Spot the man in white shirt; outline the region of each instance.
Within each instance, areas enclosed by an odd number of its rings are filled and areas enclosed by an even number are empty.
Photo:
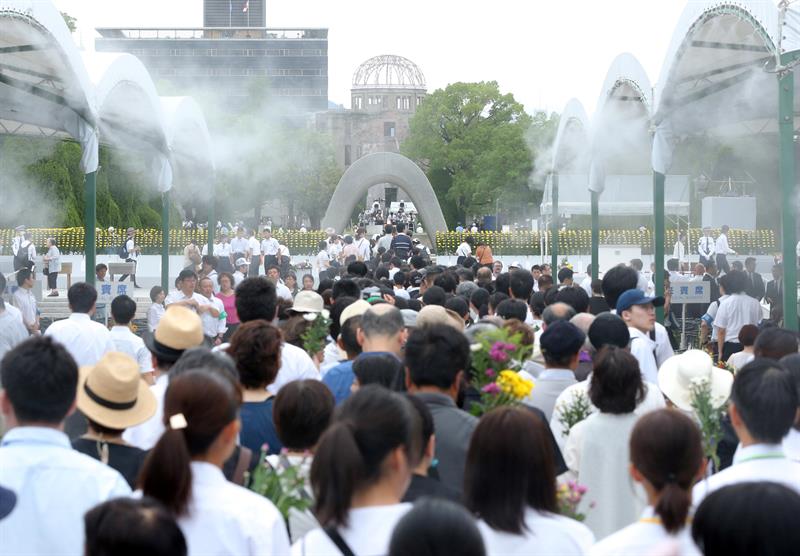
[[[472,255],[471,238],[467,237],[460,244],[457,248],[455,254],[457,258],[457,264],[461,266],[462,262]]]
[[[275,286],[278,297],[291,302],[293,299],[291,291],[283,284],[280,275],[280,270],[277,266],[273,265],[266,268],[266,276]]]
[[[714,321],[714,325],[718,330],[717,342],[719,355],[725,362],[734,353],[743,350],[738,338],[742,327],[747,324],[758,325],[762,319],[762,311],[760,303],[745,292],[747,285],[747,277],[742,271],[732,271],[720,278],[720,285],[728,295],[725,301],[721,300]]]
[[[664,297],[646,297],[639,289],[632,289],[623,293],[617,301],[616,309],[617,313],[623,320],[628,327],[631,338],[630,352],[638,360],[643,380],[652,383],[657,383],[658,371],[658,365],[656,359],[656,341],[650,336],[655,327],[655,307],[664,305]]]
[[[384,228],[384,235],[379,238],[375,246],[374,250],[374,254],[377,255],[381,246],[384,250],[384,252],[389,250],[391,245],[392,240],[394,235],[394,226],[388,223]]]
[[[103,324],[90,320],[95,311],[95,305],[97,298],[97,290],[91,285],[81,281],[71,286],[68,291],[68,297],[69,307],[72,312],[69,318],[55,322],[48,327],[45,334],[65,346],[80,367],[95,365],[104,354],[116,350],[109,331]]]
[[[274,237],[273,239],[270,229],[265,229],[262,234],[263,238],[260,244],[260,252],[263,256],[263,262],[265,273],[270,266],[278,265],[278,256],[280,249],[280,244]],[[254,274],[251,267],[251,276],[258,274],[258,268]]]
[[[146,347],[142,338],[134,334],[130,329],[130,323],[134,317],[137,306],[135,301],[126,295],[120,295],[113,299],[111,306],[111,313],[115,324],[110,331],[111,339],[114,346],[114,350],[131,356],[137,363],[139,367],[139,372],[151,379],[153,370],[152,359],[149,351]]]
[[[165,300],[165,308],[174,305],[183,306],[192,310],[199,314],[208,310],[209,304],[208,299],[196,292],[195,290],[198,278],[196,273],[190,269],[184,269],[179,273],[178,280],[178,289],[169,293]]]
[[[11,302],[20,312],[22,317],[23,323],[30,334],[40,334],[39,317],[39,313],[35,296],[32,290],[34,283],[34,277],[31,270],[25,268],[18,271],[16,276],[18,287],[12,296]]]
[[[227,234],[223,234],[220,242],[218,246],[215,245],[213,254],[218,258],[218,267],[220,271],[225,271],[229,272],[233,270],[233,261],[231,245]]]
[[[721,272],[727,273],[730,272],[730,267],[727,260],[727,254],[736,254],[736,252],[729,247],[727,235],[729,228],[728,224],[721,227],[721,232],[716,240],[715,245],[716,261],[717,269]]]
[[[224,307],[222,301],[214,295],[213,283],[207,276],[199,281],[200,293],[207,300],[208,308],[200,314],[206,345],[210,347],[221,344],[223,335],[227,331],[226,320],[220,317],[224,311]]]
[[[23,267],[22,266],[18,266],[16,260],[16,256],[18,253],[21,245],[24,240],[24,236],[26,229],[25,225],[20,225],[15,228],[15,234],[12,240],[11,248],[14,259],[14,270],[16,271]]]
[[[17,498],[17,505],[9,515],[0,521],[0,554],[84,554],[84,514],[94,506],[111,498],[129,496],[132,491],[120,473],[92,458],[72,449],[69,438],[62,432],[65,418],[74,411],[77,389],[86,387],[79,381],[78,367],[69,352],[51,338],[31,339],[16,347],[5,356],[0,367],[3,389],[0,393],[0,409],[9,429],[0,443],[0,484],[14,492]]]
[[[731,423],[740,442],[739,448],[734,457],[732,466],[697,483],[693,489],[692,500],[694,507],[698,506],[705,496],[718,489],[733,484],[751,481],[767,481],[780,483],[800,493],[800,463],[787,458],[782,447],[782,441],[792,427],[798,407],[798,395],[796,386],[789,372],[767,359],[757,359],[738,371],[733,383],[729,407]]]
[[[362,227],[357,228],[355,244],[357,251],[357,260],[366,262],[370,260],[370,243],[366,236],[366,229]]]
[[[250,263],[249,271],[251,276],[257,276],[259,272],[262,262],[263,264],[262,249],[262,242],[259,240],[256,229],[252,229],[248,238],[248,249],[247,253],[251,264]]]
[[[699,256],[699,262],[708,268],[708,263],[714,259],[715,247],[715,240],[711,236],[711,227],[703,227],[703,236],[699,239],[697,248]]]
[[[244,237],[244,228],[241,227],[236,230],[236,236],[230,243],[231,253],[234,258],[243,257],[249,259],[248,255],[249,245],[249,240]]]
[[[686,238],[685,234],[681,232],[679,235],[678,239],[674,245],[673,252],[673,258],[678,260],[679,265],[679,269],[682,271],[687,262],[686,253]]]
[[[592,264],[587,264],[586,275],[582,281],[581,280],[580,286],[585,292],[586,290],[587,295],[591,298],[593,294],[591,286],[592,280]]]
[[[648,279],[643,272],[643,261],[640,259],[633,259],[630,261],[630,265],[637,273],[637,283],[636,288],[643,292],[643,293],[647,293],[648,285]]]
[[[135,230],[132,226],[127,229],[127,238],[125,242],[125,251],[127,255],[124,262],[133,263],[134,267],[133,271],[130,275],[136,289],[140,287],[136,282],[136,268],[140,249],[135,242]],[[128,274],[122,274],[119,279],[120,282],[124,281],[128,276]]]

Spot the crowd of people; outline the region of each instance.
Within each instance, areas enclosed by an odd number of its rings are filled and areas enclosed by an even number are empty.
[[[504,266],[466,241],[455,266],[436,266],[400,227],[387,226],[383,237],[369,241],[360,229],[335,257],[337,234],[320,244],[319,275],[298,277],[282,268],[269,233],[252,244],[244,232],[237,232],[234,268],[222,269],[218,255],[189,256],[171,291],[153,288],[146,332],[132,332],[136,301],[120,295],[110,304],[112,328],[94,321],[98,293],[89,283],[73,283],[67,294],[71,316],[49,326],[43,334],[25,320],[24,286],[14,293],[15,307],[0,300],[0,403],[5,431],[0,446],[0,554],[343,554],[545,554],[787,554],[800,544],[800,529],[791,526],[800,508],[800,356],[797,336],[755,310],[752,274],[733,269],[717,278],[708,260],[701,277],[720,291],[703,313],[708,335],[706,348],[675,353],[668,328],[656,320],[655,308],[670,301],[652,293],[640,261],[607,269],[601,280],[576,282],[571,268]],[[525,348],[522,361],[507,361],[508,372],[533,385],[522,397],[481,412],[484,396],[475,376],[483,334],[504,330]],[[706,395],[706,406],[697,405],[699,387]],[[565,506],[565,494],[578,496],[572,507]]]

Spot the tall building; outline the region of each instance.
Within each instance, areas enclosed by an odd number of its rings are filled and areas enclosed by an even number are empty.
[[[266,27],[265,8],[266,0],[204,0],[203,15],[203,27]]]
[[[399,152],[402,142],[408,137],[410,120],[426,95],[425,77],[417,65],[404,57],[393,55],[381,55],[369,59],[358,67],[353,75],[351,93],[351,110],[331,110],[315,114],[316,128],[332,136],[338,164],[344,169],[361,157],[374,152]],[[410,200],[406,194],[391,185],[375,185],[368,194],[368,204],[378,199],[388,203],[401,200]]]

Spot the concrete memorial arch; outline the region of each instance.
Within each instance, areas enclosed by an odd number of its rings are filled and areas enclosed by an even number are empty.
[[[435,235],[437,231],[447,231],[446,223],[439,203],[431,185],[426,176],[418,166],[408,158],[396,153],[383,152],[370,154],[359,159],[347,169],[337,185],[322,222],[322,228],[332,227],[340,233],[349,222],[350,217],[358,202],[372,186],[383,183],[391,183],[407,192],[418,211],[425,230],[431,240],[431,244],[435,247]]]

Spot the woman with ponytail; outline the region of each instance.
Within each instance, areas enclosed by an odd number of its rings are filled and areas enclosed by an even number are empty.
[[[409,401],[401,395],[376,385],[370,385],[360,389],[337,408],[331,425],[321,438],[315,452],[310,477],[315,499],[314,512],[321,527],[313,530],[292,546],[292,556],[341,554],[345,556],[387,554],[392,532],[396,524],[411,507],[410,503],[399,503],[409,484],[421,449],[418,445],[420,420]]]
[[[633,429],[630,440],[630,474],[634,481],[642,485],[647,494],[648,505],[639,521],[628,526],[602,540],[593,547],[591,552],[592,556],[615,555],[635,555],[655,553],[657,548],[670,542],[678,544],[677,553],[683,556],[700,555],[699,551],[691,538],[691,526],[688,526],[692,487],[702,476],[705,469],[701,433],[696,424],[687,416],[676,410],[663,409],[646,414],[640,418]]]
[[[186,371],[171,380],[165,394],[163,419],[166,430],[149,454],[139,477],[139,486],[144,495],[157,499],[175,515],[188,544],[189,554],[233,554],[242,555],[285,554],[289,552],[289,542],[284,520],[275,506],[265,498],[227,481],[222,472],[223,463],[230,457],[236,445],[241,425],[238,414],[242,399],[240,387],[230,378],[221,373],[205,369]]]

